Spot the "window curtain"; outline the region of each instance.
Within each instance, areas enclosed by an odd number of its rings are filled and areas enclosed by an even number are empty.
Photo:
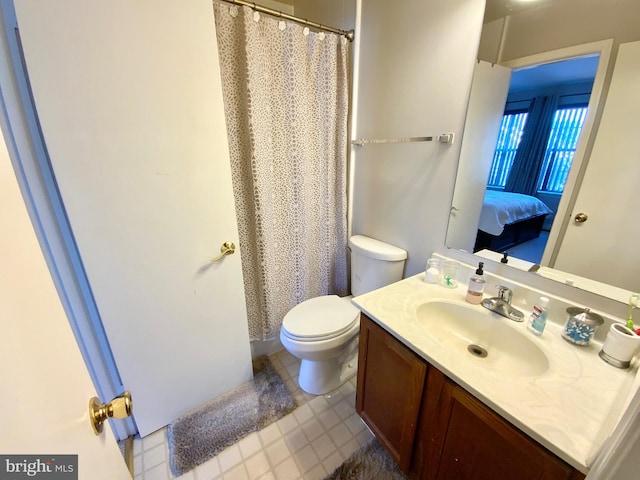
[[[277,335],[285,314],[294,306],[308,298],[328,294],[347,295],[347,186],[348,40],[340,35],[310,32],[306,28],[255,12],[251,9],[214,1],[214,8],[233,181],[250,340],[270,340]]]
[[[523,131],[522,138],[517,151],[508,177],[505,184],[505,191],[520,193],[530,195],[536,194],[540,172],[542,168],[547,145],[553,122],[554,115],[558,105],[558,95],[535,97],[529,109],[527,120]]]

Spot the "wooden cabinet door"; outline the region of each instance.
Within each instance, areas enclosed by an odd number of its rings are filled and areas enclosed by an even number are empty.
[[[418,418],[428,365],[424,361],[382,328],[363,314],[361,318],[361,324],[356,402],[356,410],[399,466],[405,473],[409,471]]]
[[[439,467],[436,479],[441,480],[552,480],[584,478],[570,466],[525,435],[465,391],[448,381],[444,386],[438,421],[442,432],[446,423],[446,430]]]

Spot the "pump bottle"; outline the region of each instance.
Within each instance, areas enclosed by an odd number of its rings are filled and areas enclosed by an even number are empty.
[[[485,284],[485,280],[483,276],[483,269],[484,263],[480,261],[478,267],[475,273],[469,280],[468,289],[466,297],[466,301],[472,304],[480,304],[482,300],[483,296],[483,292]]]

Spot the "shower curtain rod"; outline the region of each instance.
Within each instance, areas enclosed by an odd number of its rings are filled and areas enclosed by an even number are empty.
[[[220,0],[224,2],[249,7],[256,11],[282,18],[311,27],[345,36],[349,41],[353,41],[355,34],[354,30],[349,30],[349,31],[338,29],[297,17],[266,7],[261,6],[254,3],[241,0]]]

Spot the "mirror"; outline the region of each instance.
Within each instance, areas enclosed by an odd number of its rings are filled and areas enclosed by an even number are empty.
[[[509,265],[526,270],[535,262],[543,266],[538,273],[553,279],[602,294],[606,283],[622,288],[622,292],[604,295],[629,299],[626,292],[639,290],[640,286],[634,283],[616,284],[616,280],[602,277],[590,269],[588,276],[582,271],[553,271],[556,263],[569,222],[573,220],[572,212],[598,131],[598,127],[619,45],[623,43],[640,40],[640,29],[631,19],[640,16],[640,4],[634,0],[621,0],[614,11],[604,5],[576,0],[542,0],[524,3],[513,0],[488,0],[478,58],[486,61],[489,66],[496,69],[508,66],[517,71],[538,64],[547,64],[564,58],[581,57],[593,67],[593,55],[600,48],[600,60],[589,105],[589,111],[560,202],[551,205],[556,218],[547,220],[543,228],[543,236],[548,234],[548,245],[538,261],[520,262],[515,258],[509,259]],[[481,149],[476,145],[467,147],[468,140],[473,140],[472,127],[478,122],[469,112],[463,139],[458,174],[446,242],[447,247],[471,251],[476,246],[474,241],[470,250],[468,236],[476,239],[480,208],[468,218],[464,214],[458,200],[462,189],[467,196],[470,184],[482,184],[481,203],[496,142],[491,145],[487,169],[480,181],[475,170],[469,169],[464,156],[465,150],[471,150],[476,156]],[[634,268],[638,261],[638,252],[634,250],[632,256],[627,256],[622,268]],[[499,247],[497,253],[482,251],[489,259],[498,260],[502,257]],[[607,256],[612,252],[589,251],[587,258],[600,255]],[[499,114],[497,128],[506,103],[497,100]],[[475,178],[469,178],[469,171],[474,171]],[[588,45],[601,45],[590,50]],[[467,241],[460,241],[461,236],[467,236]],[[604,42],[610,38],[608,48]]]

